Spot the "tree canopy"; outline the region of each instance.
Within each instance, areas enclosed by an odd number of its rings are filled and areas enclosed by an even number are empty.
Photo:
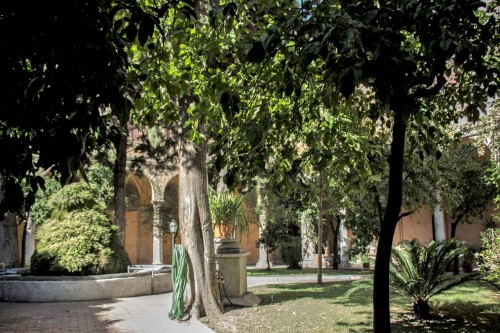
[[[0,14],[0,29],[5,32],[0,39],[5,51],[0,56],[0,75],[2,79],[0,90],[0,153],[3,157],[0,163],[0,211],[17,211],[24,201],[21,183],[25,179],[31,189],[26,199],[28,204],[32,203],[36,189],[44,184],[37,171],[50,169],[59,174],[63,183],[70,178],[86,159],[86,154],[95,147],[102,145],[119,130],[116,124],[128,107],[126,97],[131,91],[126,73],[128,62],[123,43],[132,27],[141,26],[140,39],[148,38],[151,32],[143,28],[146,15],[135,1],[103,0],[86,2],[74,1],[52,1],[48,3],[33,1],[26,3],[15,2],[2,4]],[[117,19],[126,16],[127,25]]]

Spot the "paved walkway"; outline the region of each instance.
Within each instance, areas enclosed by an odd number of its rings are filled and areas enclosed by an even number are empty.
[[[167,333],[209,333],[214,332],[194,318],[187,322],[179,322],[168,319],[168,315],[171,305],[171,293],[164,294],[96,301],[45,303],[20,303],[0,302],[0,333],[29,333],[33,332],[58,333],[152,333],[160,332]],[[248,287],[269,284],[279,284],[305,282],[316,282],[316,276],[303,276],[284,276],[248,277]],[[355,275],[346,275],[342,276],[323,276],[323,281],[330,281],[360,278]]]
[[[153,333],[207,333],[214,332],[194,318],[187,322],[178,322],[167,318],[171,305],[171,293],[163,294],[98,301],[67,302],[51,303],[18,303],[0,302],[0,333],[29,333],[33,332],[58,333]]]
[[[254,277],[247,277],[247,286],[252,287],[261,285],[276,284],[303,283],[306,282],[312,283],[317,281],[317,275],[297,275],[293,276],[291,275],[289,276],[276,276]],[[356,275],[336,275],[332,276],[324,275],[323,274],[322,279],[323,282],[333,281],[337,281],[352,280],[361,278],[364,276]]]

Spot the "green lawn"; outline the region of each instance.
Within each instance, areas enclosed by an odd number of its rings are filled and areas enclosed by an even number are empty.
[[[352,286],[352,282],[329,282],[320,286],[312,284],[275,285],[257,287],[249,289],[261,298],[261,305],[249,308],[229,308],[224,315],[202,320],[217,333],[236,332],[258,333],[273,332],[299,333],[308,332],[370,332],[372,323],[372,298],[370,290],[360,291],[348,300],[342,300],[341,296]],[[391,296],[392,327],[394,332],[449,332],[458,333],[485,332],[499,332],[500,322],[500,294],[489,286],[475,281],[447,292],[431,300],[433,319],[426,322],[414,320],[411,308],[411,300],[395,294]]]

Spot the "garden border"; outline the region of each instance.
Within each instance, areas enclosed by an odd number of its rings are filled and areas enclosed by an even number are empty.
[[[0,301],[15,302],[56,302],[97,300],[148,295],[170,292],[172,291],[171,271],[158,273],[150,271],[141,271],[143,272],[82,276],[28,276],[10,275],[0,276]]]

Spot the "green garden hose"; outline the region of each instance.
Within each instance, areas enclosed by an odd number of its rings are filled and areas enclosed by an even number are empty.
[[[172,267],[172,283],[173,287],[172,302],[172,307],[169,313],[169,318],[173,320],[174,319],[181,320],[185,315],[184,302],[183,298],[186,286],[187,278],[187,252],[185,248],[181,245],[175,244],[174,249]]]

